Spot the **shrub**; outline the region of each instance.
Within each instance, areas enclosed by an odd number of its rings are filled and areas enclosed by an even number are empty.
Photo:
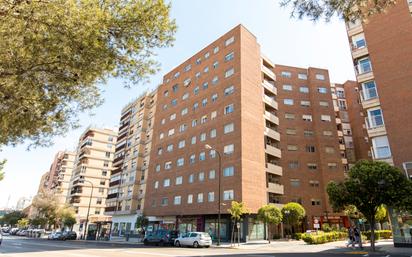
[[[338,241],[347,239],[347,234],[348,233],[344,232],[332,231],[334,232],[324,232],[306,233],[301,235],[301,239],[307,243],[310,244],[321,244],[329,242]]]
[[[376,230],[375,233],[375,240],[385,239],[389,239],[392,238],[392,231],[390,230]],[[371,231],[365,231],[367,232],[362,232],[363,235],[366,236],[366,239],[369,240],[371,239]]]
[[[297,240],[301,240],[302,239],[302,235],[304,235],[304,233],[294,233],[292,236],[293,239]]]

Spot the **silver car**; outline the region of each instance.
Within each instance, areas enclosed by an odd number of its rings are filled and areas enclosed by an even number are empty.
[[[3,237],[1,231],[0,234],[0,245],[1,245]]]
[[[192,246],[196,248],[199,247],[210,247],[212,244],[212,240],[209,234],[205,232],[190,232],[179,236],[175,241],[175,246]]]

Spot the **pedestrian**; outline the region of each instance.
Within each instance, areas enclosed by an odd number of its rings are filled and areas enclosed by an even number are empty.
[[[354,238],[354,231],[352,227],[349,227],[348,232],[348,242],[346,243],[346,247],[350,247],[348,246],[352,244],[353,246]]]
[[[360,249],[361,247],[361,245],[360,240],[361,240],[360,236],[360,232],[358,228],[356,227],[355,226],[353,230],[354,238],[355,239],[353,244],[352,245],[354,248],[356,244],[358,244]]]

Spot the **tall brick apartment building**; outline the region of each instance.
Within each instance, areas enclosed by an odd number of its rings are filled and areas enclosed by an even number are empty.
[[[239,25],[165,75],[163,83],[157,90],[157,100],[144,210],[154,227],[164,227],[177,228],[182,231],[206,231],[214,235],[218,209],[218,179],[220,175],[223,218],[221,229],[222,239],[229,238],[230,220],[227,210],[232,200],[243,201],[252,212],[241,224],[242,238],[259,239],[264,237],[264,226],[255,220],[255,212],[264,204],[271,203],[280,206],[291,201],[300,202],[308,212],[304,226],[311,226],[315,218],[332,223],[345,224],[347,219],[333,212],[328,204],[325,187],[329,180],[343,180],[347,160],[344,155],[345,145],[339,142],[338,128],[341,122],[334,107],[329,78],[327,70],[313,68],[305,69],[276,65],[262,55],[256,39],[247,29]],[[222,170],[220,174],[216,149],[222,156]],[[210,145],[213,149],[206,149],[205,144]]]
[[[411,84],[412,78],[412,0],[399,0],[396,5],[390,8],[384,13],[372,16],[367,22],[356,21],[347,23],[347,32],[352,51],[352,56],[359,85],[362,106],[364,110],[365,124],[369,140],[371,157],[376,160],[385,161],[404,170],[406,175],[412,177],[412,119],[412,106],[410,100],[412,96]],[[399,232],[407,226],[406,219],[412,219],[404,216],[392,219],[395,245],[411,245],[409,237],[403,236],[409,232],[403,233]]]

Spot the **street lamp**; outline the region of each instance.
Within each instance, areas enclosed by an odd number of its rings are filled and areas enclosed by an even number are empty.
[[[289,216],[290,212],[289,210],[285,210],[284,213],[286,217],[286,223],[287,227],[286,231],[288,231],[286,236],[288,237],[289,233]]]
[[[213,150],[217,153],[218,157],[218,162],[219,166],[218,171],[218,215],[217,234],[217,246],[221,245],[220,244],[220,231],[221,213],[221,156],[220,152],[208,144],[207,145],[206,143],[205,148],[209,150]]]
[[[92,199],[94,186],[93,183],[87,180],[83,179],[82,181],[83,183],[86,182],[90,184],[91,186],[91,190],[89,202],[88,207],[86,219],[84,231],[83,238],[84,236],[84,240],[86,240],[88,221],[89,221],[89,214],[90,210],[91,202]]]

